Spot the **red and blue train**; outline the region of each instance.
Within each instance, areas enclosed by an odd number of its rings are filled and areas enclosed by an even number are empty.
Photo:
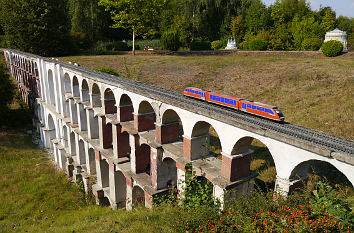
[[[284,120],[284,116],[277,106],[274,106],[240,98],[233,97],[221,94],[216,93],[201,89],[193,87],[187,87],[183,92],[184,95],[212,103],[235,109],[255,115],[270,119],[281,122],[285,121]]]

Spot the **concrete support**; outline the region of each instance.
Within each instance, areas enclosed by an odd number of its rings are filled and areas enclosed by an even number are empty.
[[[86,109],[85,111],[84,106],[82,103],[78,103],[80,104],[77,104],[77,112],[79,113],[77,113],[79,117],[78,119],[79,121],[79,125],[80,131],[87,131],[87,122]]]
[[[77,127],[78,123],[78,118],[76,105],[74,101],[75,100],[71,98],[70,100],[69,98],[70,112],[70,117],[72,125],[72,127]]]
[[[135,114],[134,112],[134,129],[139,132],[155,129],[155,113],[153,112],[151,113],[145,113]]]
[[[305,180],[303,179],[297,179],[291,180],[286,178],[282,178],[278,176],[276,177],[275,188],[276,192],[282,196],[285,197],[289,194],[291,194],[297,190],[299,190],[303,187]]]
[[[162,144],[177,141],[179,138],[179,122],[171,122],[173,123],[166,124],[160,125],[162,124],[155,124],[156,130],[156,142]]]
[[[232,182],[242,177],[246,177],[250,175],[250,170],[251,154],[254,152],[251,150],[247,150],[249,151],[240,154],[234,155],[228,155],[224,153],[222,153],[222,161],[221,176],[227,180]]]
[[[189,160],[194,160],[199,159],[208,155],[209,151],[209,143],[210,139],[208,134],[200,136],[190,138],[184,135],[183,142],[184,146],[183,147],[184,153],[184,157],[188,159]]]
[[[139,147],[139,136],[140,135],[136,134],[131,135],[130,133],[129,138],[129,142],[131,150],[130,157],[131,171],[134,173],[136,173],[136,151]]]
[[[88,137],[91,139],[98,139],[99,137],[99,128],[98,117],[95,117],[94,115],[94,111],[91,109],[87,109],[86,111],[88,126]]]
[[[109,164],[109,179],[110,185],[109,183],[110,190],[109,194],[110,192],[111,207],[115,209],[118,208],[125,208],[126,204],[127,189],[126,186],[126,178],[121,171],[116,171],[116,165],[114,164]]]

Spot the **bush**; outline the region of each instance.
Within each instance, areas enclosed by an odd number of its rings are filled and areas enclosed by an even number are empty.
[[[219,40],[215,40],[217,41],[213,41],[211,44],[211,48],[216,50],[219,49],[223,48],[225,47],[223,41]]]
[[[127,43],[120,41],[112,41],[108,42],[98,41],[96,47],[96,51],[102,50],[105,51],[129,51],[129,47],[128,47]]]
[[[267,48],[267,43],[263,40],[258,39],[254,39],[250,41],[248,45],[249,49],[252,50],[257,51],[262,50],[266,50]]]
[[[349,51],[354,51],[354,38],[349,38],[347,42],[347,46],[349,49]]]
[[[95,68],[94,70],[105,73],[117,76],[119,76],[119,73],[112,69],[113,68],[107,67],[98,67],[100,68]]]
[[[318,38],[307,38],[309,39],[304,39],[302,43],[302,47],[304,50],[311,51],[316,51],[320,49],[322,44],[322,40]]]
[[[193,50],[211,50],[211,45],[210,41],[204,41],[198,40],[194,40],[190,45],[190,49]]]
[[[169,31],[171,32],[164,32],[160,40],[160,42],[162,46],[163,49],[169,50],[176,51],[179,49],[180,45],[179,37],[177,32],[173,31]]]
[[[343,50],[343,44],[339,41],[333,40],[331,40],[326,42],[322,45],[321,49],[324,55],[328,57],[332,57],[337,56],[341,54]]]
[[[161,47],[160,39],[146,39],[142,40],[135,40],[135,48],[136,50],[143,49],[145,47]],[[130,39],[127,43],[130,49],[131,47],[132,49],[132,42]]]

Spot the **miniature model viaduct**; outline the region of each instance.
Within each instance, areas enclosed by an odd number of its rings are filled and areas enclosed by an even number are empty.
[[[178,93],[83,68],[79,66],[10,49],[3,49],[10,73],[16,78],[24,100],[36,110],[34,122],[44,146],[52,151],[54,161],[58,168],[63,169],[73,180],[82,179],[87,191],[92,191],[98,203],[109,205],[115,208],[132,208],[132,203],[151,207],[155,197],[175,187],[181,191],[183,184],[177,181],[185,179],[185,168],[191,165],[200,179],[211,181],[214,196],[222,201],[237,193],[248,193],[253,189],[252,180],[258,175],[250,170],[251,155],[253,151],[249,148],[253,139],[257,139],[267,146],[274,160],[276,171],[276,186],[285,196],[306,179],[310,161],[318,160],[330,163],[346,176],[350,182],[354,185],[354,142],[288,123],[281,124],[185,97]],[[222,150],[221,159],[214,156],[209,151],[209,130],[212,125],[219,137]]]

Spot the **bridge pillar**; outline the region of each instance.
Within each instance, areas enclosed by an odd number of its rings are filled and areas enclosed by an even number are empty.
[[[243,153],[235,155],[228,155],[222,152],[222,161],[221,176],[227,180],[232,182],[242,177],[246,177],[249,176],[250,172],[251,155],[254,151],[249,149],[249,150]]]
[[[94,111],[91,109],[86,109],[87,120],[88,124],[87,123],[88,129],[88,137],[91,139],[98,139],[99,137],[99,131],[98,118],[96,117],[94,117]]]
[[[132,172],[136,174],[136,151],[139,147],[139,136],[140,135],[136,134],[131,135],[130,133],[129,138],[129,142],[131,150],[130,156],[131,170]]]
[[[84,109],[84,105],[82,103],[78,103],[77,106],[79,124],[80,131],[87,131],[87,121],[86,110]]]
[[[74,99],[72,98],[69,99],[70,111],[70,115],[71,123],[73,128],[76,127],[77,127],[78,121],[77,110]]]
[[[112,147],[112,125],[106,123],[106,117],[104,116],[98,116],[99,126],[99,133],[100,143],[100,147],[104,149],[107,149]]]
[[[125,206],[126,204],[126,210],[132,210],[132,203],[133,197],[132,193],[133,187],[133,182],[131,178],[126,177],[126,189],[127,187],[126,194],[126,201]]]
[[[139,132],[155,129],[155,114],[154,112],[152,113],[143,113],[135,114],[134,112],[134,129]]]
[[[179,127],[179,122],[171,122],[173,123],[163,124],[155,124],[156,130],[156,142],[160,144],[162,144],[177,141],[179,138],[179,131],[178,133]]]
[[[160,168],[162,163],[161,159],[162,161],[163,152],[162,147],[155,147],[157,148],[151,147],[150,150],[150,165],[151,183],[153,188],[158,189],[158,179],[159,179],[158,175],[158,171]]]
[[[210,139],[208,133],[207,135],[203,135],[195,137],[190,138],[185,135],[183,137],[183,147],[184,157],[188,159],[189,160],[196,160],[208,155],[209,151],[209,143]]]
[[[285,197],[289,194],[291,194],[295,192],[296,190],[300,190],[303,186],[305,181],[307,178],[290,179],[286,178],[282,178],[278,176],[277,175],[275,185],[275,189],[276,193],[284,197]]]

